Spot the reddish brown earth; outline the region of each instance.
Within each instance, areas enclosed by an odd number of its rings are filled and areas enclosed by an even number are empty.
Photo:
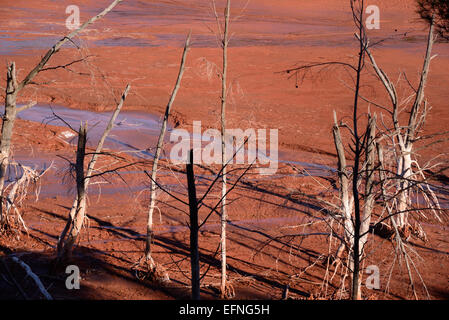
[[[232,25],[233,36],[229,53],[229,76],[232,85],[227,113],[229,128],[278,128],[281,150],[298,161],[336,166],[331,130],[333,109],[342,118],[350,116],[353,92],[344,85],[352,81],[345,70],[337,67],[318,70],[297,81],[281,71],[304,63],[332,61],[356,62],[357,46],[347,1],[329,0],[306,1],[302,0],[253,0]],[[193,40],[181,89],[175,103],[172,124],[189,129],[193,121],[201,120],[204,127],[219,127],[219,109],[221,52],[210,29],[216,28],[208,0],[187,1],[125,1],[102,20],[90,27],[77,40],[81,50],[65,47],[50,61],[49,66],[63,65],[82,56],[90,57],[69,69],[42,72],[35,80],[40,84],[28,87],[20,97],[22,103],[32,100],[79,109],[98,111],[113,110],[114,101],[128,82],[133,86],[123,110],[139,110],[158,115],[162,115],[177,74],[184,38],[191,29]],[[173,281],[165,286],[148,281],[138,281],[131,268],[143,251],[148,194],[142,191],[149,180],[143,175],[135,173],[123,174],[124,180],[112,175],[108,177],[110,184],[101,189],[91,188],[88,222],[75,252],[73,264],[79,265],[82,273],[81,291],[68,291],[64,285],[64,272],[48,273],[57,238],[63,228],[73,197],[73,181],[62,177],[67,164],[61,163],[57,173],[43,178],[43,191],[37,201],[31,196],[21,208],[31,232],[0,238],[1,255],[16,252],[37,271],[55,298],[116,299],[167,299],[188,297],[189,272],[187,219],[186,207],[161,193],[156,222],[155,259],[167,268]],[[315,218],[324,217],[318,197],[333,198],[335,177],[301,177],[291,166],[283,165],[272,180],[253,174],[247,175],[231,194],[229,237],[229,277],[236,290],[236,299],[279,299],[288,283],[291,298],[333,298],[340,279],[335,278],[326,292],[321,285],[325,276],[328,237],[316,233],[328,232],[324,224]],[[65,33],[65,8],[71,1],[18,1],[1,7],[2,61],[16,61],[20,80],[37,63],[48,47]],[[395,82],[403,71],[416,87],[425,49],[426,27],[415,15],[413,1],[378,1],[381,12],[381,29],[368,32],[372,41],[388,39],[371,50],[383,68]],[[449,298],[449,258],[448,225],[426,220],[424,226],[430,241],[413,240],[409,243],[422,259],[414,257],[432,299]],[[34,158],[36,154],[45,159],[56,159],[58,154],[74,159],[74,148],[54,138],[65,129],[18,120],[13,143],[15,156]],[[381,290],[362,289],[364,297],[371,299],[412,299],[404,264],[395,264],[389,286],[389,293],[385,293],[393,259],[391,242],[373,235],[367,265],[376,264],[380,268]],[[447,131],[449,92],[447,88],[449,53],[448,43],[437,43],[433,52],[439,56],[433,59],[426,94],[433,108],[427,121],[426,134]],[[205,300],[218,298],[215,289],[219,282],[219,256],[216,252],[219,239],[218,216],[213,216],[200,236],[202,271],[212,266],[203,282]],[[387,103],[387,97],[370,70],[363,74],[363,94],[378,102]],[[100,11],[109,1],[80,1],[81,21]],[[442,142],[424,150],[422,160],[428,160],[440,153],[446,161],[448,142]],[[166,174],[160,182],[176,191],[183,191],[178,180],[186,186],[185,176]],[[10,298],[18,296],[16,289],[2,282],[2,296]],[[401,76],[400,96],[405,98],[412,92]],[[206,175],[199,181],[201,194],[212,177]],[[424,298],[424,288],[414,272],[418,293]],[[235,1],[233,15],[237,15],[245,1]],[[16,266],[7,261],[17,278],[21,276]],[[305,233],[316,234],[308,237],[292,236]],[[199,167],[197,173],[211,174]],[[203,209],[200,216],[205,217],[209,211]]]

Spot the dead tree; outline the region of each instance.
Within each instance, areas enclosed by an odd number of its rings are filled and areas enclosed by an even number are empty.
[[[200,300],[200,270],[199,259],[198,236],[199,225],[198,224],[198,200],[196,194],[195,178],[193,166],[194,166],[193,155],[193,148],[189,154],[189,161],[186,168],[188,184],[189,211],[190,221],[190,247],[191,267],[192,299],[195,300]]]
[[[352,178],[352,191],[354,199],[354,244],[352,250],[354,265],[352,272],[352,287],[351,296],[353,300],[360,299],[360,284],[359,280],[360,274],[360,244],[361,218],[361,207],[358,187],[360,172],[360,164],[363,148],[358,130],[358,117],[360,94],[360,88],[362,72],[364,65],[367,44],[367,40],[364,27],[364,0],[360,0],[358,10],[354,6],[354,4],[351,0],[352,15],[357,28],[359,39],[359,46],[358,63],[356,69],[356,77],[352,119],[353,121],[353,133],[354,161]]]
[[[238,184],[245,175],[252,167],[253,163],[248,166],[227,191],[213,206],[207,206],[209,211],[201,223],[198,222],[200,209],[204,206],[208,196],[212,191],[215,185],[221,180],[223,169],[222,167],[215,177],[215,178],[207,188],[206,192],[198,199],[196,195],[196,188],[194,170],[194,157],[193,159],[194,150],[190,150],[186,168],[186,172],[188,184],[188,203],[175,195],[162,186],[155,180],[153,180],[151,175],[146,171],[143,172],[153,181],[159,189],[181,204],[189,207],[189,224],[187,224],[190,230],[190,257],[192,293],[192,300],[200,300],[200,290],[201,282],[204,278],[210,269],[211,264],[201,276],[198,235],[200,230],[214,213],[221,216],[218,210],[222,205],[223,200]],[[226,287],[226,297],[230,298],[235,296],[235,291],[231,284],[227,282]],[[225,163],[225,167],[229,165],[240,149],[239,147],[227,163]],[[242,149],[249,139],[246,139],[241,147]],[[219,247],[217,247],[216,254],[218,253]],[[161,270],[152,270],[156,272]]]
[[[412,191],[416,189],[420,190],[427,203],[431,206],[436,217],[439,219],[437,212],[440,208],[438,200],[435,194],[426,182],[419,183],[418,180],[423,178],[423,170],[414,156],[415,152],[414,144],[421,139],[419,132],[424,124],[429,110],[430,109],[425,98],[424,90],[426,85],[430,66],[432,48],[435,40],[434,29],[434,25],[431,21],[428,36],[427,47],[418,88],[409,99],[413,100],[412,104],[409,110],[408,124],[401,125],[399,117],[399,110],[401,102],[399,100],[396,87],[386,74],[377,64],[371,51],[367,48],[367,54],[371,62],[373,68],[378,78],[383,85],[390,99],[391,105],[391,120],[393,127],[392,132],[386,134],[387,141],[391,141],[391,147],[395,164],[396,183],[395,187],[397,196],[395,197],[396,209],[396,214],[391,218],[396,220],[394,224],[404,232],[410,226],[408,217],[412,206]]]
[[[19,88],[25,86],[17,83],[15,62],[13,62],[8,66],[7,75],[7,81],[5,103],[5,111],[3,117],[2,130],[2,134],[0,142],[0,198],[0,229],[4,229],[8,227],[8,220],[3,208],[5,200],[4,189],[6,175],[9,164],[10,151],[14,125],[15,120],[18,113],[35,105],[37,103],[33,102],[25,106],[17,108],[16,105],[17,96],[20,90]]]
[[[225,165],[227,152],[226,151],[226,119],[225,114],[226,110],[227,90],[227,58],[228,38],[228,34],[230,11],[230,0],[227,0],[227,3],[225,11],[225,25],[223,35],[223,58],[222,81],[221,110],[221,134],[222,156],[222,165],[223,169],[222,176],[222,198],[221,215],[222,213],[221,222],[221,253],[222,267],[221,294],[223,298],[226,297],[226,288],[227,276],[226,267],[227,269],[226,260],[227,255],[226,248],[226,228],[227,220],[226,197],[227,190],[226,169]]]
[[[226,284],[227,280],[226,263],[226,236],[227,214],[226,203],[227,183],[227,171],[226,166],[228,155],[227,157],[226,142],[226,109],[228,85],[227,80],[228,56],[229,35],[230,15],[231,1],[227,0],[224,15],[224,26],[222,27],[217,11],[215,0],[212,0],[212,8],[215,16],[222,52],[221,88],[221,111],[220,115],[221,131],[221,151],[222,161],[221,192],[222,196],[221,211],[221,235],[220,239],[221,247],[221,292],[222,298],[226,298]]]
[[[111,117],[109,122],[98,143],[96,149],[89,162],[86,173],[84,171],[84,161],[86,153],[87,123],[81,126],[78,132],[78,142],[77,146],[75,170],[76,176],[77,193],[74,202],[70,211],[66,225],[58,239],[57,250],[57,258],[58,262],[65,260],[70,257],[75,243],[79,235],[85,219],[86,213],[87,191],[95,166],[97,160],[102,151],[105,140],[112,129],[115,121],[121,109],[130,89],[129,83],[125,89],[117,106]]]
[[[161,153],[163,149],[166,130],[172,106],[175,100],[178,91],[180,87],[185,68],[187,54],[190,48],[190,41],[191,35],[190,32],[186,40],[180,66],[176,82],[166,108],[159,136],[153,161],[151,176],[150,200],[147,223],[147,232],[145,252],[145,259],[148,264],[150,269],[154,269],[155,265],[151,251],[151,247],[153,239],[153,213],[155,208],[157,187],[156,186],[158,165]]]
[[[7,220],[4,213],[3,209],[5,198],[3,190],[5,182],[5,177],[9,162],[11,142],[15,120],[18,113],[35,105],[37,103],[33,102],[21,107],[16,106],[18,95],[27,85],[33,84],[34,79],[44,68],[53,55],[58,52],[63,45],[70,41],[89,25],[100,19],[114,8],[121,0],[115,0],[104,10],[64,37],[51,47],[40,61],[26,76],[21,82],[17,82],[16,67],[14,62],[9,63],[7,71],[7,79],[5,99],[5,111],[3,116],[2,131],[2,136],[0,142],[0,228],[4,228]]]
[[[348,261],[347,268],[351,275],[351,298],[356,300],[361,298],[360,286],[361,280],[361,262],[364,256],[364,249],[367,239],[367,232],[370,224],[374,201],[373,188],[373,173],[375,146],[374,138],[375,132],[375,117],[371,118],[368,113],[368,127],[363,131],[359,129],[361,118],[360,111],[362,78],[365,65],[366,51],[368,47],[368,40],[364,24],[364,0],[350,2],[353,21],[357,30],[358,47],[357,64],[353,65],[345,62],[326,62],[314,63],[286,70],[285,73],[293,73],[297,77],[299,72],[306,72],[313,68],[323,68],[331,66],[343,66],[352,72],[354,81],[351,125],[337,123],[337,119],[334,112],[333,138],[338,157],[339,203],[339,215],[336,216],[344,234],[340,239],[344,239],[344,243],[337,249],[337,258],[341,257],[344,247],[348,255]],[[349,146],[354,160],[351,165],[347,165],[344,145],[339,127],[344,127],[349,130],[351,139]],[[364,192],[360,191],[364,187]]]

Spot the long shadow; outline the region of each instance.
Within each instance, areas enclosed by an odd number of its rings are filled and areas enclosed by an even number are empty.
[[[437,253],[447,255],[449,255],[449,252],[444,251],[428,247],[412,242],[409,242],[412,246],[427,250]]]
[[[237,225],[231,222],[229,224],[236,228],[252,233],[255,233],[267,238],[268,239],[273,242],[283,245],[283,246],[292,247],[292,245],[286,242],[282,241],[278,238],[277,237],[273,237],[266,233],[261,231],[252,229],[242,226]],[[312,258],[316,258],[315,259],[319,257],[319,253],[313,250],[309,249],[303,249],[299,247],[295,247],[296,250],[307,255]]]
[[[155,236],[155,240],[157,240],[157,245],[164,247],[174,252],[188,256],[190,248],[186,245],[177,241],[174,241],[162,236]],[[229,263],[228,265],[228,269],[239,274],[247,277],[251,277],[262,283],[264,283],[272,287],[282,290],[286,287],[282,284],[274,280],[269,279],[260,275],[243,270],[236,267]],[[212,266],[219,267],[221,266],[221,260],[215,258],[214,256],[205,254],[200,252],[200,260]],[[310,294],[294,288],[291,288],[290,291],[305,297],[310,297]]]
[[[240,183],[242,184],[249,190],[255,191],[270,195],[279,198],[287,200],[299,205],[303,206],[314,211],[321,212],[326,215],[331,213],[325,208],[316,204],[311,201],[305,201],[293,198],[291,195],[286,195],[262,188],[249,181],[241,181]],[[309,213],[311,212],[306,211],[300,211],[308,216],[315,217]],[[310,200],[314,200],[312,196]]]
[[[273,237],[266,233],[241,226],[238,225],[231,222],[227,223],[232,226],[251,233],[256,233],[268,239],[268,241],[264,241],[255,238],[248,235],[243,235],[245,241],[238,240],[238,237],[230,238],[228,239],[241,246],[248,249],[256,249],[247,241],[250,240],[257,242],[261,246],[271,248],[296,257],[303,259],[305,261],[309,261],[298,253],[292,252],[287,248],[292,248],[292,245]],[[319,254],[313,250],[303,249],[295,246],[294,249],[302,253],[306,254],[310,257],[314,258],[318,257]],[[266,252],[261,252],[266,256],[271,258],[286,265],[292,265],[285,261]],[[203,227],[208,227],[207,231],[211,231],[211,227],[216,226],[214,227],[219,228],[219,223],[212,226],[207,224]],[[270,242],[280,244],[284,247],[281,248],[277,247]],[[205,207],[209,207],[206,204]]]
[[[108,232],[118,237],[127,239],[131,240],[144,241],[146,238],[134,230],[129,228],[116,227],[111,223],[102,219],[88,215],[90,219],[94,220],[96,222],[102,227],[106,227]],[[190,248],[186,245],[182,244],[178,241],[172,240],[166,237],[156,235],[154,240],[160,240],[156,244],[166,249],[175,254],[179,254],[187,257],[191,254],[189,252]],[[43,210],[39,210],[57,218],[62,219],[62,216],[55,213]],[[35,230],[46,236],[57,240],[57,237],[41,231],[39,230]],[[250,249],[253,248],[246,243],[242,242],[238,242],[239,245],[245,246]],[[233,259],[241,263],[247,264],[248,262],[242,259],[234,258]],[[220,266],[220,262],[215,259],[214,264],[216,267]],[[122,260],[125,262],[132,264],[131,261]],[[268,234],[260,233],[268,237],[270,237]],[[119,259],[117,257],[111,256],[111,258]],[[257,267],[253,262],[252,266]],[[283,263],[288,264],[287,262],[283,261]],[[98,228],[94,226],[90,228]],[[254,241],[258,241],[257,239],[253,239]],[[277,242],[283,243],[281,240]],[[207,260],[208,256],[204,256]],[[68,209],[67,206],[63,208]],[[263,268],[262,266],[258,266],[258,267]],[[274,259],[277,257],[271,257]],[[273,240],[277,239],[271,238]]]
[[[286,200],[314,211],[321,212],[326,215],[329,214],[328,210],[321,206],[316,203],[319,200],[314,199],[313,196],[309,197],[311,201],[300,200],[295,198],[291,195],[287,194],[287,195],[272,191],[261,187],[252,182],[242,179],[239,183],[240,185],[235,188],[236,192],[238,190],[245,191],[250,190],[269,195]],[[271,204],[288,209],[298,211],[307,215],[312,216],[309,211],[305,210],[301,210],[283,205],[272,203]],[[214,179],[204,177],[201,179],[212,182]],[[279,189],[283,189],[283,186],[275,186]],[[184,174],[185,172],[181,170],[176,171]],[[325,179],[332,182],[333,180]],[[260,200],[259,198],[254,200]]]
[[[99,255],[103,255],[110,258],[121,260],[130,264],[133,262],[125,259],[118,259],[118,257],[111,255],[101,250],[97,249],[82,247],[77,248],[77,252],[82,252],[79,258],[85,259],[87,256],[91,262],[100,267],[105,271],[112,275],[113,275],[122,279],[128,281],[155,291],[159,291],[172,298],[177,299],[189,299],[190,292],[183,282],[179,282],[179,287],[162,285],[148,281],[142,281],[136,278],[132,270],[128,268],[109,263],[104,260],[97,257]]]
[[[145,237],[133,229],[121,227],[115,227],[112,223],[91,215],[87,216],[96,222],[102,227],[106,227],[108,232],[122,238],[139,241],[144,241]],[[189,257],[190,253],[190,249],[187,245],[180,242],[161,235],[155,235],[155,244],[170,251],[172,253]],[[257,280],[280,289],[284,289],[284,285],[276,281],[268,279],[259,275],[239,269],[230,264],[229,269],[243,275],[252,277]],[[249,232],[253,232],[263,236],[281,245],[290,245],[263,232],[252,230],[248,228],[232,224],[233,227]],[[222,262],[211,255],[200,254],[201,260],[215,267],[219,268]],[[305,249],[297,248],[301,252],[308,255],[309,257],[316,258],[318,257],[318,253],[311,250]],[[44,210],[40,210],[40,211],[59,219],[65,219],[64,217],[55,213]],[[302,291],[291,288],[290,291],[306,297],[310,295]],[[247,244],[233,239],[233,241],[237,241],[239,245],[242,245],[250,249],[254,248]],[[243,259],[233,258],[236,262],[247,264],[249,263]],[[252,267],[265,268],[254,263],[250,263]],[[57,237],[48,234],[44,234],[55,239],[57,239]],[[262,242],[254,238],[251,238],[255,241]],[[302,257],[300,257],[306,261],[309,259]],[[71,208],[63,206],[66,210]],[[110,256],[113,258],[118,259],[116,256]],[[131,264],[131,261],[123,261]],[[280,249],[274,246],[273,246],[274,249]],[[287,262],[283,261],[283,263],[288,264]]]

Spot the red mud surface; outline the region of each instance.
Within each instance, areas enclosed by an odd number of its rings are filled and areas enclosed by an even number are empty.
[[[111,175],[101,189],[96,185],[91,188],[88,211],[89,218],[73,257],[82,274],[81,290],[66,291],[63,272],[49,275],[48,268],[74,196],[74,182],[67,176],[68,166],[57,154],[74,159],[74,147],[57,138],[65,128],[18,120],[13,141],[13,153],[18,158],[59,159],[57,170],[42,181],[42,191],[38,200],[30,196],[22,205],[23,217],[30,230],[28,234],[0,238],[0,256],[15,252],[39,274],[53,296],[59,299],[176,299],[189,297],[189,241],[187,208],[161,192],[156,215],[154,258],[169,271],[172,283],[163,285],[137,279],[131,268],[143,253],[149,193],[144,189],[149,183],[147,176],[134,171],[119,177]],[[337,67],[322,69],[296,80],[282,71],[304,63],[332,61],[356,63],[357,47],[348,1],[332,0],[252,0],[244,11],[244,0],[235,2],[232,16],[242,15],[233,24],[229,54],[230,103],[227,110],[228,126],[232,128],[278,128],[280,149],[292,160],[336,167],[336,161],[331,131],[333,109],[341,119],[350,116],[353,96],[351,77],[344,69]],[[123,110],[138,110],[162,116],[177,74],[184,40],[190,29],[193,44],[188,56],[184,78],[174,106],[172,125],[190,130],[193,121],[201,120],[204,128],[219,128],[221,50],[217,46],[215,35],[216,26],[208,0],[173,1],[131,1],[120,3],[115,10],[83,32],[76,42],[80,50],[67,45],[50,61],[49,66],[63,65],[82,56],[90,56],[87,60],[68,68],[42,72],[18,99],[23,103],[30,101],[92,111],[110,111],[127,82],[132,88]],[[324,215],[318,198],[335,195],[335,177],[305,177],[290,165],[281,165],[277,176],[269,179],[253,174],[246,176],[230,195],[228,254],[229,279],[235,288],[237,299],[280,299],[287,283],[291,298],[336,298],[339,281],[336,277],[327,288],[322,288],[329,242],[325,224],[319,221]],[[19,79],[23,78],[52,44],[67,32],[65,8],[74,1],[17,1],[0,4],[0,60],[16,62]],[[372,42],[387,39],[372,49],[378,63],[393,81],[400,81],[399,96],[404,98],[412,93],[403,76],[417,87],[426,43],[426,26],[419,20],[412,0],[377,1],[381,11],[381,29],[368,31]],[[432,299],[449,298],[449,228],[447,222],[423,221],[429,242],[412,239],[409,244],[420,256],[415,261]],[[363,289],[364,299],[413,299],[404,264],[395,264],[390,276],[393,258],[392,242],[372,235],[367,265],[375,264],[380,267],[381,290]],[[426,133],[446,132],[449,116],[447,82],[449,78],[449,43],[436,43],[426,93],[432,108],[426,124]],[[216,299],[219,282],[220,258],[217,249],[219,238],[219,217],[213,215],[201,232],[200,240],[202,270],[210,269],[203,283],[203,299]],[[380,103],[389,103],[372,71],[365,71],[363,94]],[[177,175],[164,168],[161,172],[161,183],[175,192],[185,193],[186,178],[179,166]],[[79,1],[82,22],[100,11],[109,1]],[[425,162],[442,153],[445,161],[449,144],[443,141],[424,150],[421,156]],[[199,194],[203,193],[213,178],[208,170],[198,168]],[[2,282],[1,297],[19,297],[14,288]],[[425,297],[425,289],[415,272],[417,290],[421,297]],[[361,108],[382,112],[364,103]],[[203,218],[209,211],[204,209],[200,213]],[[222,0],[217,11],[222,14]],[[144,164],[145,169],[151,170],[150,164]],[[308,233],[311,237],[294,236]],[[0,82],[5,83],[5,71]]]

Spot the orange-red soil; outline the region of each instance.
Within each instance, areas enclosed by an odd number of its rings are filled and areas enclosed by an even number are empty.
[[[300,161],[335,166],[336,161],[331,132],[333,109],[341,119],[350,116],[353,96],[351,75],[340,66],[317,70],[297,79],[282,71],[304,63],[332,61],[356,63],[357,47],[348,2],[336,0],[276,0],[251,1],[238,20],[233,22],[229,62],[230,100],[227,110],[228,126],[234,128],[278,128],[280,149]],[[63,65],[81,57],[89,56],[86,60],[67,69],[45,71],[18,97],[23,104],[33,99],[38,102],[96,111],[112,110],[119,95],[128,82],[132,88],[123,110],[138,110],[162,116],[177,74],[185,35],[192,29],[193,40],[182,85],[175,103],[171,124],[190,130],[193,121],[201,120],[204,127],[219,128],[219,120],[221,52],[210,29],[217,30],[208,0],[176,1],[154,1],[124,1],[110,14],[90,27],[77,40],[81,49],[65,47],[50,61],[49,66]],[[56,194],[41,194],[37,202],[32,196],[23,203],[23,217],[30,229],[29,234],[24,233],[0,237],[0,256],[16,252],[36,270],[55,298],[118,299],[161,299],[184,298],[189,296],[188,220],[187,207],[161,192],[156,217],[155,260],[166,266],[173,281],[166,286],[137,279],[132,268],[142,254],[149,194],[141,187],[150,182],[144,174],[130,173],[123,176],[127,184],[114,175],[108,177],[110,184],[100,190],[97,186],[91,188],[87,222],[72,262],[80,267],[82,275],[81,290],[66,290],[63,269],[52,274],[48,272],[58,236],[63,228],[73,200],[73,181],[65,179],[62,185],[63,172],[43,179],[42,185],[56,185],[61,190]],[[232,191],[229,212],[229,278],[236,291],[236,299],[281,299],[285,286],[290,285],[290,298],[335,298],[340,279],[336,276],[328,288],[321,286],[325,277],[329,237],[319,234],[329,232],[324,223],[315,218],[324,218],[319,197],[333,198],[335,177],[300,177],[292,166],[282,165],[276,178],[266,179],[254,174],[249,175]],[[425,49],[426,27],[416,16],[413,0],[378,1],[381,12],[381,29],[368,31],[373,41],[383,39],[387,41],[371,49],[378,63],[401,90],[399,97],[406,98],[411,92],[403,74],[417,87]],[[36,64],[52,42],[65,33],[65,8],[71,1],[44,1],[34,2],[19,0],[1,8],[0,29],[13,45],[1,52],[3,61],[15,61],[20,79]],[[446,300],[449,296],[449,258],[448,225],[425,220],[424,228],[430,241],[412,240],[409,244],[422,258],[412,256],[432,298]],[[363,297],[371,299],[413,299],[404,263],[396,263],[389,281],[393,255],[391,242],[372,235],[366,266],[374,264],[380,267],[381,290],[363,289]],[[432,108],[426,123],[425,133],[446,132],[449,117],[447,81],[449,76],[449,43],[436,43],[426,93]],[[61,155],[74,159],[74,148],[54,138],[64,129],[17,120],[13,142],[14,154],[32,158],[37,153],[49,160]],[[211,267],[202,284],[204,299],[216,299],[219,280],[220,257],[216,252],[219,241],[219,218],[214,214],[200,236],[202,272]],[[367,64],[363,77],[362,94],[379,103],[388,103],[388,98]],[[82,22],[99,11],[108,1],[80,1]],[[423,150],[422,159],[426,162],[440,153],[446,162],[448,142],[442,142]],[[179,191],[185,191],[180,184],[186,185],[185,175],[164,175],[160,183]],[[17,290],[0,279],[2,298],[19,297]],[[211,181],[208,170],[197,168],[207,178],[199,179],[199,193],[204,192]],[[425,289],[414,271],[414,278],[419,296],[425,298]],[[233,15],[237,15],[246,1],[235,1]],[[361,108],[381,113],[380,109],[364,103]],[[6,261],[18,279],[22,276],[12,263]],[[204,207],[200,213],[203,218],[209,213]],[[221,2],[217,13],[223,13]],[[306,233],[312,236],[292,236]]]

